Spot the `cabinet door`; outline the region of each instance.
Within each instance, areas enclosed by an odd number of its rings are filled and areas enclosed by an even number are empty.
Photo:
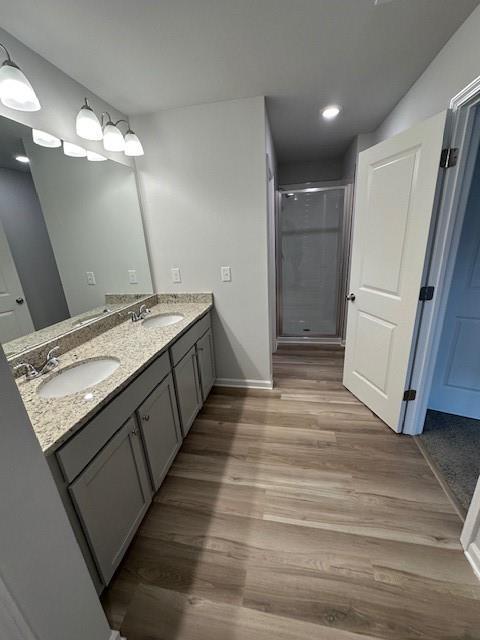
[[[154,490],[158,489],[172,462],[177,452],[182,440],[172,375],[170,373],[165,380],[158,386],[141,406],[138,411],[148,464]]]
[[[135,419],[131,418],[100,452],[69,487],[70,492],[102,578],[107,586],[124,554],[151,501],[152,493],[139,432]]]
[[[209,329],[197,342],[198,361],[199,367],[203,401],[205,401],[215,381],[215,372],[213,346],[212,332]]]
[[[182,427],[183,435],[186,436],[196,416],[202,405],[202,401],[198,370],[196,350],[194,345],[174,368],[175,380]]]

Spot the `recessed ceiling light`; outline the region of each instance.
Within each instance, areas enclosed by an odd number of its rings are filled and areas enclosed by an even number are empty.
[[[339,115],[340,111],[340,107],[336,105],[330,105],[323,109],[321,113],[324,119],[329,120],[331,120],[335,118]]]
[[[18,162],[25,163],[25,164],[30,162],[29,158],[26,156],[22,155],[19,155],[15,156],[15,158]]]

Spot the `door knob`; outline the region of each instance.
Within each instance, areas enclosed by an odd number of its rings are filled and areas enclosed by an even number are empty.
[[[354,302],[356,298],[355,294],[353,293],[351,293],[345,297],[349,301]]]
[[[16,303],[20,305],[24,303],[24,298],[22,298],[20,297],[16,299]]]

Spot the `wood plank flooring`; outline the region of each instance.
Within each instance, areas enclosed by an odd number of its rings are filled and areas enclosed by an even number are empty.
[[[462,524],[412,439],[394,434],[341,385],[343,353],[340,349],[283,349],[274,355],[275,389],[270,392],[215,389],[200,414],[102,601],[112,627],[129,640],[297,640],[316,637],[321,640],[480,640],[480,586],[462,553],[459,538]]]

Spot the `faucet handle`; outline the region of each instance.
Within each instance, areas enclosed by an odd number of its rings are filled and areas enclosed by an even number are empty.
[[[41,374],[40,373],[34,366],[29,363],[20,363],[12,368],[14,371],[19,369],[22,368],[26,368],[26,378],[27,380],[31,380],[39,376]]]
[[[54,353],[60,349],[60,347],[61,346],[57,345],[48,351],[46,358],[47,362],[52,358],[53,353]]]

